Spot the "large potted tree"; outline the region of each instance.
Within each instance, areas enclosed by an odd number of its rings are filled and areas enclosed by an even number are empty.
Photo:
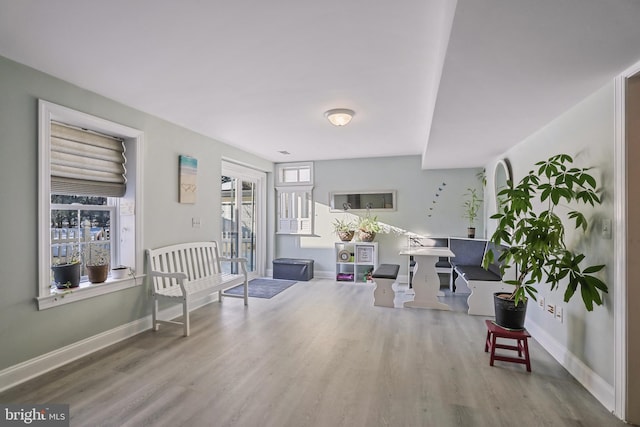
[[[498,254],[488,250],[482,263],[486,269],[497,257],[503,277],[507,269],[515,269],[514,279],[504,281],[515,286],[512,294],[497,294],[493,297],[496,304],[496,324],[512,329],[523,329],[527,298],[536,300],[537,286],[541,283],[547,283],[552,291],[561,285],[565,286],[564,301],[568,302],[579,288],[582,299],[587,310],[592,312],[594,305],[602,305],[602,293],[608,292],[607,285],[593,274],[603,269],[605,265],[580,266],[585,258],[584,254],[568,248],[565,239],[565,221],[573,222],[575,229],[586,232],[589,224],[584,213],[571,206],[600,204],[601,200],[597,193],[596,179],[589,173],[590,168],[577,168],[572,166],[573,160],[568,154],[558,154],[536,164],[537,170],[532,170],[515,185],[509,180],[506,187],[496,195],[501,200],[500,211],[491,217],[497,221],[497,226],[490,240],[498,247],[503,244],[504,249]],[[556,212],[557,207],[566,205],[568,213],[561,217]]]

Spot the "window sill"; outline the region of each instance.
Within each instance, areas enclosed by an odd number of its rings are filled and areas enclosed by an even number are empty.
[[[117,279],[109,278],[106,282],[98,284],[92,284],[88,282],[81,283],[79,287],[66,290],[58,289],[52,290],[50,295],[36,298],[38,306],[38,310],[43,310],[86,299],[134,287],[142,284],[144,280],[144,276],[136,276],[135,278]]]

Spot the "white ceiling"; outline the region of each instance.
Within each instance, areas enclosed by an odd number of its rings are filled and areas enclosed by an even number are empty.
[[[410,0],[377,3],[370,0],[326,0],[318,3],[295,0],[180,1],[170,0],[111,0],[106,2],[81,0],[0,0],[0,55],[32,67],[151,114],[276,162],[422,154],[424,168],[477,167],[509,148],[611,80],[617,74],[640,59],[640,0],[458,0]],[[322,114],[330,108],[352,108],[357,114],[347,127],[331,127]]]

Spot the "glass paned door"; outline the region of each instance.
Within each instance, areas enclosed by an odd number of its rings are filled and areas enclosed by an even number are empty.
[[[257,206],[256,183],[241,178],[223,175],[221,181],[222,227],[221,256],[228,257],[243,257],[247,259],[247,268],[249,272],[256,272],[257,248],[257,227],[256,218]],[[229,268],[229,263],[225,263],[225,268]],[[236,264],[231,264],[231,268],[236,268]],[[235,273],[237,271],[229,271]]]

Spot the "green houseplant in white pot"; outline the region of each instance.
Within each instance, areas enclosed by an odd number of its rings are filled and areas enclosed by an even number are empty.
[[[527,297],[536,300],[537,286],[542,283],[547,283],[552,291],[564,285],[564,301],[568,302],[580,288],[580,294],[587,310],[592,312],[594,305],[602,305],[602,294],[608,292],[607,284],[594,275],[603,269],[605,265],[580,266],[585,258],[584,254],[568,248],[565,239],[565,221],[572,222],[575,229],[586,233],[588,225],[585,215],[574,206],[600,204],[596,180],[589,172],[590,168],[577,168],[572,166],[573,160],[568,154],[558,154],[535,164],[538,170],[532,170],[515,185],[509,180],[506,187],[496,195],[501,199],[500,211],[490,218],[497,220],[497,226],[490,240],[497,245],[503,245],[507,248],[497,255],[502,274],[509,268],[515,269],[515,279],[504,281],[515,286],[511,294],[495,295],[496,309],[506,300],[510,310],[522,312],[522,325],[500,324],[511,320],[511,311],[500,315],[496,310],[496,324],[517,329],[523,328]],[[494,261],[496,254],[488,250],[482,263],[486,269]],[[555,212],[559,205],[568,208],[565,220]],[[539,202],[542,208],[535,209],[534,202]]]

